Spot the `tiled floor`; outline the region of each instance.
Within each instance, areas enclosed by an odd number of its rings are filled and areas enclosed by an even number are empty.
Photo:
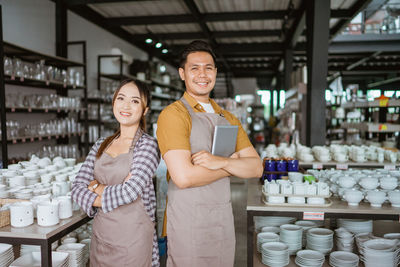
[[[236,239],[236,243],[235,262],[234,267],[243,267],[247,266],[247,229],[246,205],[247,199],[247,184],[246,180],[241,180],[233,178],[231,181],[231,197],[233,209],[235,227]]]

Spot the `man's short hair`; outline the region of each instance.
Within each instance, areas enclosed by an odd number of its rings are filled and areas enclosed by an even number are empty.
[[[200,40],[195,40],[188,44],[182,51],[180,55],[180,59],[179,64],[180,68],[184,68],[184,66],[186,63],[188,55],[195,52],[205,52],[209,53],[212,57],[214,62],[214,65],[216,65],[216,57],[211,47],[207,42]]]

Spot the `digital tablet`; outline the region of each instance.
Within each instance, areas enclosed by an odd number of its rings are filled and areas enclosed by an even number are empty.
[[[238,131],[238,126],[225,125],[223,126],[215,126],[213,140],[212,150],[212,154],[217,156],[228,157],[232,155],[235,151],[236,147],[236,143]]]

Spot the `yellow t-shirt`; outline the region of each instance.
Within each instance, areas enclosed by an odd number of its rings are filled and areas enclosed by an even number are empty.
[[[159,146],[162,156],[169,150],[191,150],[190,144],[191,126],[191,118],[189,112],[181,101],[176,101],[165,108],[159,116],[157,124],[157,137]],[[236,152],[252,145],[239,120],[231,113],[223,109],[210,98],[210,102],[216,114],[222,113],[231,125],[235,125],[239,126],[236,147]],[[195,112],[206,112],[202,106],[191,96],[185,92],[184,97]]]

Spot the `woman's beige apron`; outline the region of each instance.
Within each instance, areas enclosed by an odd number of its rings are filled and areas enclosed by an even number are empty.
[[[151,267],[152,255],[154,224],[145,210],[141,199],[139,198],[133,203],[121,206],[108,213],[104,213],[100,208],[94,219],[92,241],[90,255],[90,265],[93,267],[114,267],[119,266]],[[102,184],[110,185],[121,184],[127,176],[130,171],[133,155],[133,147],[131,147],[128,153],[121,154],[114,158],[104,151],[99,159],[95,161],[94,174],[95,179]],[[140,137],[136,135],[133,141],[133,146]]]
[[[208,185],[198,187],[183,189],[178,188],[171,179],[169,182],[168,193],[167,216],[168,254],[167,267],[232,267],[234,263],[235,245],[235,241],[234,222],[231,203],[230,184],[230,180],[228,176]],[[181,98],[191,117],[192,125],[190,138],[191,152],[193,154],[202,150],[211,151],[214,127],[217,125],[226,125],[230,123],[221,115],[213,113],[195,112],[193,110],[185,99]]]

